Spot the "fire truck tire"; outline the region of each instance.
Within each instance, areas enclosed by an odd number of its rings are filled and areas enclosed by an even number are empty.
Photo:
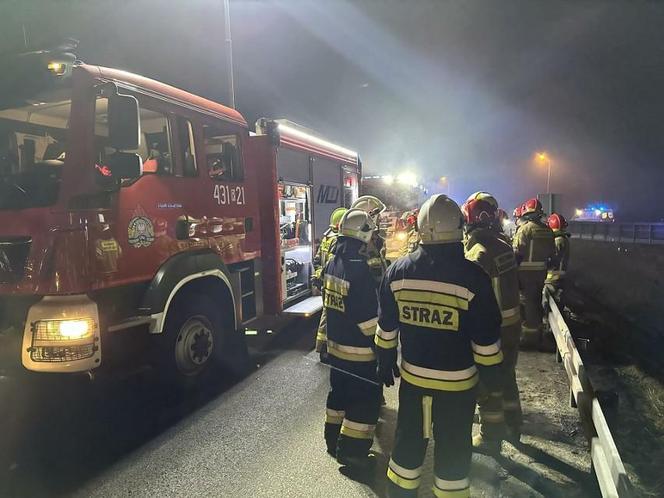
[[[184,388],[193,387],[213,371],[219,357],[219,351],[223,349],[226,335],[221,309],[207,296],[200,294],[187,292],[177,297],[169,309],[163,333],[155,337],[158,341],[157,361],[160,378]]]

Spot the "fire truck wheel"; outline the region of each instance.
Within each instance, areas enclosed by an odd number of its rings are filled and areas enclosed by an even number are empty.
[[[194,385],[211,370],[217,356],[214,351],[222,349],[222,343],[224,339],[223,320],[219,307],[215,307],[213,301],[205,295],[189,293],[178,297],[171,307],[167,316],[164,331],[158,338],[160,343],[159,352],[159,367],[169,380],[173,380],[184,387],[188,387]]]

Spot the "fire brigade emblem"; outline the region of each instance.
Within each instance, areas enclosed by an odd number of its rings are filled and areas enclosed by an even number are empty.
[[[128,241],[130,245],[136,248],[149,247],[155,240],[154,226],[151,220],[145,216],[134,216],[130,221],[128,227]]]

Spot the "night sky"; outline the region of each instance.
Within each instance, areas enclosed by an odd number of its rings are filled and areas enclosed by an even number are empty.
[[[461,201],[474,190],[490,190],[510,212],[516,203],[545,190],[546,169],[533,163],[534,152],[545,148],[553,158],[552,190],[564,194],[567,209],[598,201],[615,204],[621,218],[649,220],[664,217],[662,181],[664,90],[664,2],[449,1],[368,1],[327,0],[253,1],[231,0],[237,106],[251,124],[260,116],[286,117],[360,152],[367,172],[388,174],[410,168],[429,182],[443,175],[450,177],[452,196]],[[156,1],[6,0],[0,1],[0,53],[23,48],[23,24],[32,47],[68,36],[80,39],[79,56],[87,62],[129,69],[222,102],[227,101],[222,0]]]

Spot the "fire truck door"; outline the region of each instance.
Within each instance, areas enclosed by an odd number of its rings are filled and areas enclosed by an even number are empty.
[[[317,245],[329,225],[329,220],[332,213],[335,209],[343,205],[343,196],[341,195],[342,173],[342,165],[337,161],[325,158],[311,157],[312,164],[314,196],[313,201],[314,211],[313,215],[314,229],[314,238]]]

